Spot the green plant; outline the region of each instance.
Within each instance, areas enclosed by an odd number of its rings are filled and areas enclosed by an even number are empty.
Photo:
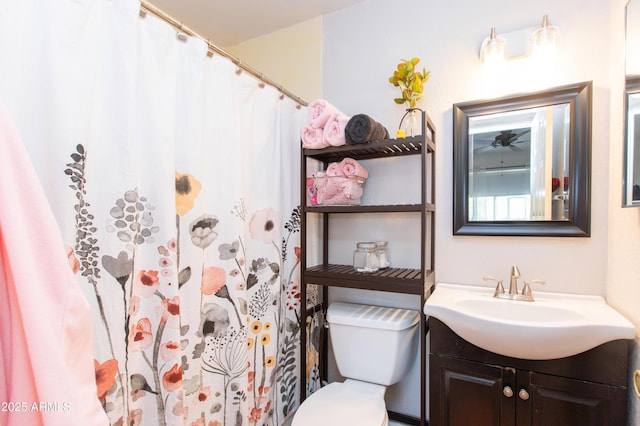
[[[415,68],[421,59],[415,57],[410,60],[402,59],[391,77],[389,77],[389,82],[396,87],[400,87],[402,97],[398,98],[394,98],[394,103],[401,104],[408,102],[410,108],[415,108],[418,101],[423,98],[423,89],[424,85],[428,80],[431,72],[424,69],[416,72]]]

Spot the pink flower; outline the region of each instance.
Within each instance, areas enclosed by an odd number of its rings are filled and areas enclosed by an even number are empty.
[[[162,382],[164,387],[168,392],[172,392],[176,390],[181,388],[182,384],[182,378],[183,374],[182,367],[178,364],[174,364],[174,366],[168,371],[163,374]]]
[[[250,234],[253,239],[267,244],[271,244],[275,241],[279,240],[280,234],[280,221],[278,212],[271,208],[265,208],[254,213],[249,223],[249,230]]]
[[[257,407],[253,407],[251,411],[249,421],[250,425],[252,423],[256,423],[260,418],[261,417],[262,409]]]
[[[176,341],[169,341],[160,346],[160,354],[162,358],[165,362],[178,358],[180,355],[180,343]]]
[[[165,298],[162,299],[162,305],[160,305],[156,311],[158,313],[161,315],[161,323],[166,324],[168,320],[170,315],[176,317],[180,316],[180,303],[179,296],[175,296],[171,299]]]
[[[137,288],[140,292],[143,297],[147,298],[155,294],[156,291],[160,284],[158,277],[158,271],[150,270],[141,270],[136,277]]]
[[[148,348],[152,345],[153,341],[153,337],[151,329],[151,321],[147,318],[141,318],[132,328],[129,337],[130,348],[134,351],[139,351],[144,350]]]
[[[226,283],[226,278],[225,269],[213,266],[204,269],[202,277],[201,288],[202,294],[209,295],[217,293]]]

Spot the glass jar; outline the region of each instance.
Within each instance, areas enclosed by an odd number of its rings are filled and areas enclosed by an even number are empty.
[[[376,244],[376,251],[378,259],[380,269],[387,268],[390,266],[390,261],[387,244],[387,241],[377,241]]]
[[[358,242],[357,247],[353,255],[353,267],[358,272],[368,273],[377,271],[379,268],[379,263],[376,251],[376,243],[372,242]]]

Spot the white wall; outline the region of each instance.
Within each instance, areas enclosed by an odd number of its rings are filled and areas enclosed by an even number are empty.
[[[323,32],[323,96],[348,114],[368,113],[391,129],[396,128],[404,109],[391,101],[398,90],[386,81],[399,59],[417,55],[431,74],[421,106],[428,111],[437,128],[437,199],[436,274],[438,281],[461,283],[479,283],[485,274],[507,278],[511,264],[518,264],[524,277],[547,280],[545,290],[605,295],[608,220],[609,114],[609,32],[605,30],[609,13],[608,2],[575,0],[559,2],[548,0],[515,3],[509,0],[492,0],[490,4],[456,0],[447,2],[405,1],[402,8],[408,18],[403,22],[401,10],[390,11],[388,1],[371,0],[324,17]],[[471,237],[452,235],[452,103],[561,85],[586,80],[594,81],[593,131],[592,238],[553,238]],[[511,63],[498,85],[488,85],[478,55],[479,46],[492,25],[504,33],[538,25],[544,14],[548,14],[552,23],[561,27],[561,55],[554,71],[544,74],[520,61]]]
[[[547,291],[603,295],[640,328],[640,261],[640,209],[621,209],[623,40],[624,0],[544,0],[516,2],[509,0],[427,2],[419,0],[405,0],[400,9],[383,0],[370,0],[326,16],[323,20],[323,97],[348,114],[367,113],[384,124],[394,134],[404,110],[392,102],[398,91],[387,80],[400,59],[416,56],[422,59],[420,64],[432,72],[425,89],[425,98],[419,106],[427,110],[437,127],[436,278],[440,282],[481,283],[481,276],[488,274],[508,279],[510,266],[517,263],[524,278],[545,279]],[[452,104],[551,87],[588,80],[593,81],[591,238],[452,236],[453,196]],[[560,56],[553,69],[538,69],[526,60],[511,61],[500,79],[492,79],[484,73],[478,55],[480,45],[492,26],[505,33],[538,26],[544,14],[561,30]],[[382,231],[368,223],[358,226],[344,222],[330,231],[338,240],[333,257],[348,263],[353,242]],[[370,301],[383,300],[387,304],[414,303],[375,294],[332,290],[333,299]],[[389,238],[394,259],[408,259],[412,254]],[[632,424],[640,424],[637,399],[633,396],[630,408]],[[387,167],[373,170],[393,174]],[[637,354],[632,368],[639,368]],[[366,188],[371,198],[373,185]]]
[[[236,56],[253,68],[257,70],[297,96],[308,102],[321,96],[322,90],[322,54],[321,35],[322,17],[317,17],[293,26],[225,48],[229,52]]]

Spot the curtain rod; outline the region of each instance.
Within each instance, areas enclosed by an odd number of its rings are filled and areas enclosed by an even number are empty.
[[[302,99],[267,77],[253,68],[243,63],[239,58],[210,42],[210,41],[186,26],[182,23],[150,3],[146,1],[140,0],[140,16],[145,17],[147,12],[150,13],[163,20],[179,31],[190,36],[196,37],[206,42],[209,50],[209,54],[217,53],[229,59],[241,69],[237,71],[243,70],[254,76],[262,82],[261,84],[267,84],[276,88],[283,95],[288,97],[296,102],[300,106],[306,106],[309,104]]]

